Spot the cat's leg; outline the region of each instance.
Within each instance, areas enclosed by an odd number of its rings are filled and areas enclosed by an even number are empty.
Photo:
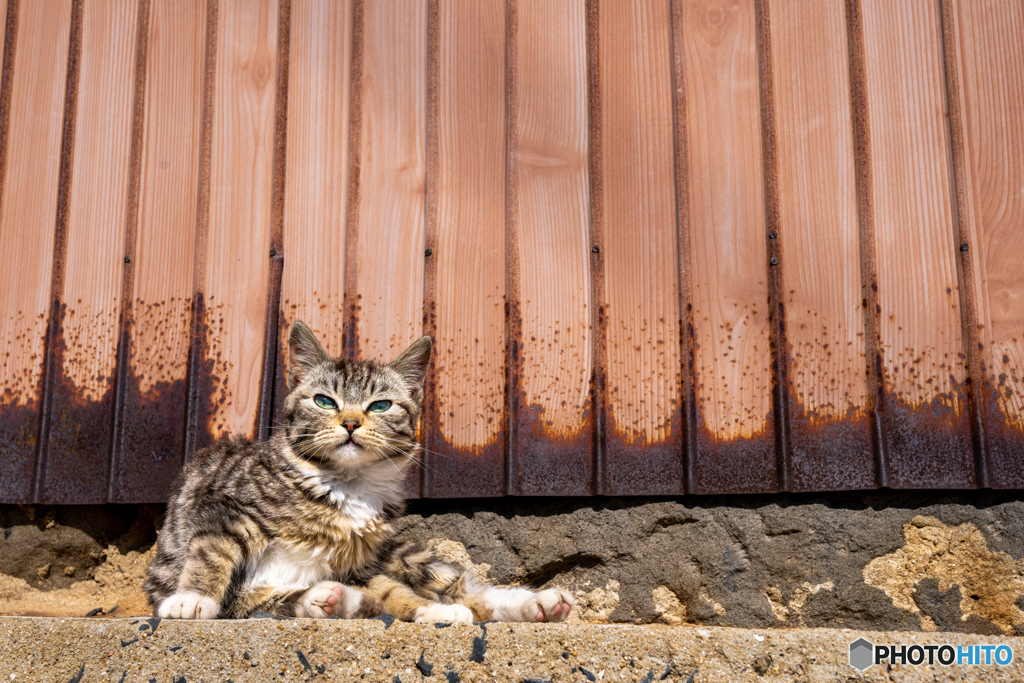
[[[515,587],[490,586],[478,581],[471,574],[469,580],[459,582],[464,585],[464,590],[455,596],[458,601],[470,608],[480,621],[492,620],[508,622],[560,622],[568,617],[575,601],[569,592],[558,589],[547,589],[539,591]]]
[[[231,601],[230,611],[226,616],[234,618],[245,618],[257,611],[263,611],[280,616],[316,618],[368,618],[383,614],[385,610],[381,602],[362,589],[331,581],[322,581],[309,588],[290,588],[267,586],[247,586],[240,589]]]
[[[373,577],[367,584],[366,591],[382,604],[385,612],[401,620],[428,623],[446,622],[451,623],[473,623],[474,613],[464,605],[453,603],[446,604],[419,594],[407,585],[383,574]]]
[[[446,605],[454,603],[468,607],[476,621],[494,620],[535,622],[562,621],[570,614],[574,601],[569,593],[556,589],[535,591],[523,588],[495,587],[482,582],[471,572],[461,572],[438,560],[434,554],[415,543],[408,543],[395,547],[382,563],[382,572],[400,584],[406,586],[422,598]],[[454,621],[457,619],[436,619],[436,621]]]
[[[404,543],[396,546],[386,553],[381,562],[381,574],[370,581],[367,587],[374,590],[376,596],[383,601],[390,614],[400,619],[429,623],[434,622],[473,622],[473,612],[445,594],[459,578],[460,572],[438,560],[432,551],[425,549],[417,543]]]
[[[185,562],[174,593],[154,604],[156,616],[163,618],[198,619],[212,619],[217,617],[225,594],[230,584],[233,571],[242,558],[242,549],[231,536],[215,536],[211,535],[193,539],[189,545]]]

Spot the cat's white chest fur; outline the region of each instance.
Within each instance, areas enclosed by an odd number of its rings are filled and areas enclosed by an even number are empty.
[[[249,586],[273,586],[287,588],[306,588],[325,580],[337,580],[334,571],[336,553],[344,554],[345,548],[298,545],[277,539],[250,561],[247,573]],[[320,486],[357,535],[367,530],[373,530],[382,513],[386,500],[399,496],[401,492],[399,488],[405,480],[397,479],[397,484],[389,471],[378,472],[379,467],[371,467],[365,476],[357,480],[342,480],[324,475],[318,477]]]
[[[330,561],[331,555],[328,549],[320,547],[305,547],[293,545],[280,540],[275,540],[250,562],[247,584],[254,586],[272,586],[286,588],[307,588],[319,582],[330,578],[333,572]]]

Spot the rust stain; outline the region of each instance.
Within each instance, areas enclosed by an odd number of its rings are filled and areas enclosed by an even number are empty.
[[[872,422],[870,413],[861,408],[851,407],[842,418],[808,411],[797,402],[793,411],[791,430],[790,491],[799,492],[875,489],[875,464],[872,449]]]
[[[580,407],[574,427],[569,428],[545,418],[544,407],[536,403],[529,404],[525,389],[525,369],[522,313],[518,299],[519,283],[518,255],[510,255],[507,288],[512,294],[506,306],[506,322],[508,338],[507,407],[506,482],[505,493],[509,495],[594,495],[593,452],[593,418],[589,399]]]
[[[995,488],[1007,489],[1024,488],[1024,428],[1012,420],[1002,408],[1006,399],[1013,390],[1007,385],[1004,375],[992,378],[990,373],[985,373],[979,390],[981,410],[985,420],[985,434],[988,444],[991,472],[991,485]],[[995,379],[994,385],[991,379]]]
[[[702,494],[733,493],[769,493],[778,491],[778,476],[774,427],[776,418],[772,412],[767,415],[762,429],[749,436],[736,437],[728,440],[722,439],[708,429],[699,404],[696,406],[697,416],[697,451],[693,459],[694,489],[691,493]]]
[[[186,446],[186,458],[191,458],[196,450],[210,446],[226,429],[222,422],[217,422],[222,410],[232,399],[230,388],[225,385],[228,368],[220,348],[224,333],[224,320],[222,316],[215,318],[217,307],[206,307],[203,292],[197,292],[194,314],[194,336],[190,372],[193,378],[193,385],[189,391],[190,410],[194,411],[194,423],[186,427],[191,430],[191,446]]]
[[[440,398],[438,388],[438,376],[444,371],[438,360],[443,349],[436,333],[436,302],[434,296],[428,296],[424,314],[424,326],[426,333],[433,336],[435,345],[425,380],[425,395],[423,413],[423,450],[421,466],[421,496],[432,498],[496,497],[505,495],[505,457],[506,427],[498,414],[497,427],[485,442],[472,445],[456,445],[445,439],[440,426],[442,412],[453,412]]]
[[[589,399],[580,409],[580,430],[573,432],[553,431],[551,422],[546,420],[543,408],[536,404],[518,410],[514,418],[518,432],[518,450],[508,456],[517,458],[517,480],[509,482],[509,493],[513,495],[542,496],[585,496],[594,495],[593,450],[593,412]]]
[[[785,473],[784,490],[794,492],[871,489],[876,488],[877,474],[873,446],[873,419],[869,405],[855,405],[855,399],[859,398],[866,403],[867,383],[864,374],[852,378],[834,370],[831,374],[838,375],[839,387],[844,389],[843,398],[852,404],[843,412],[830,402],[822,402],[815,394],[814,383],[803,377],[806,394],[796,389],[793,359],[801,354],[810,355],[816,351],[825,353],[826,362],[808,372],[810,378],[819,373],[829,373],[833,357],[826,343],[820,351],[802,343],[798,351],[788,340],[785,321],[785,307],[779,306],[782,317],[779,327],[783,339],[787,340],[778,356],[779,376],[776,381],[784,384],[778,398],[786,404],[789,427],[785,447],[780,445],[781,441],[777,438],[777,447],[783,450]],[[838,378],[832,377],[830,382],[835,383]]]
[[[898,489],[917,488],[973,488],[977,486],[972,438],[968,413],[968,403],[963,384],[955,383],[952,390],[935,396],[929,401],[910,404],[899,394],[893,394],[887,387],[883,399],[885,403],[883,418],[890,443],[889,461],[891,486]]]
[[[506,390],[509,394],[506,417],[510,437],[506,457],[507,470],[506,495],[594,495],[593,415],[589,398],[580,408],[576,429],[566,429],[545,418],[543,406],[535,403],[529,405],[525,390],[523,349],[522,316],[518,300],[514,296],[507,306],[508,348],[509,373]],[[518,271],[516,267],[515,278],[509,284],[510,291],[519,292]]]
[[[446,358],[456,358],[456,351],[452,344],[434,335],[435,345],[427,380],[427,396],[433,396],[432,413],[428,413],[428,432],[432,432],[425,454],[424,467],[428,469],[433,484],[424,491],[425,495],[433,497],[502,496],[505,492],[505,450],[507,439],[504,400],[486,403],[477,399],[478,394],[468,392],[461,395],[451,390],[439,391],[441,377],[445,377],[450,388],[455,382],[455,375],[446,370]],[[479,358],[482,346],[477,338],[459,350],[459,358]],[[473,382],[474,367],[463,364],[464,386],[480,387],[482,382]],[[501,371],[500,385],[504,386],[505,371]],[[476,409],[470,413],[464,409],[472,404]]]
[[[32,503],[32,490],[39,431],[40,399],[42,395],[42,382],[41,378],[33,398],[26,402],[30,397],[12,395],[9,389],[5,388],[0,409],[0,440],[3,465],[0,469],[0,501],[7,503]]]
[[[165,501],[171,485],[184,461],[187,385],[185,377],[172,380],[147,378],[136,373],[134,360],[138,353],[127,329],[121,342],[128,346],[126,383],[123,400],[120,448],[114,471],[111,475],[111,502],[124,503],[144,503]],[[158,374],[155,368],[143,365],[146,373]]]
[[[666,435],[659,441],[638,437],[635,430],[618,428],[612,410],[606,416],[604,490],[605,495],[671,495],[684,493],[684,467],[683,414],[682,407],[676,398],[671,401],[675,406],[661,432]]]
[[[64,324],[68,313],[64,303],[54,306],[54,332],[51,338],[50,406],[43,406],[48,413],[50,423],[48,443],[43,444],[42,482],[37,482],[40,503],[100,503],[106,501],[110,461],[116,368],[111,368],[110,376],[98,376],[92,379],[92,390],[87,393],[66,374],[66,361],[70,353],[79,353],[88,346],[91,340],[78,337],[66,340]]]
[[[424,453],[423,466],[429,469],[431,474],[431,486],[423,492],[424,497],[441,498],[496,497],[504,495],[504,452],[505,434],[503,428],[493,439],[481,445],[460,448],[439,439],[433,442],[434,448]]]

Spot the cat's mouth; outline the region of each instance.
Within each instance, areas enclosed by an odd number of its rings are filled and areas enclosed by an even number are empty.
[[[366,450],[351,437],[344,443],[335,448],[335,452],[342,457],[347,457],[360,455]]]

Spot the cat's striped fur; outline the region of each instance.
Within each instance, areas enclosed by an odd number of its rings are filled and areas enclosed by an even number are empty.
[[[389,365],[328,357],[308,327],[296,322],[290,336],[289,393],[285,403],[285,427],[267,442],[257,444],[244,439],[223,440],[196,455],[177,480],[144,586],[158,616],[176,618],[245,617],[259,610],[286,616],[355,618],[389,613],[401,619],[424,621],[541,621],[565,619],[574,601],[565,591],[492,587],[443,563],[416,543],[395,543],[391,522],[402,513],[405,473],[419,451],[415,436],[431,339],[425,336]]]

